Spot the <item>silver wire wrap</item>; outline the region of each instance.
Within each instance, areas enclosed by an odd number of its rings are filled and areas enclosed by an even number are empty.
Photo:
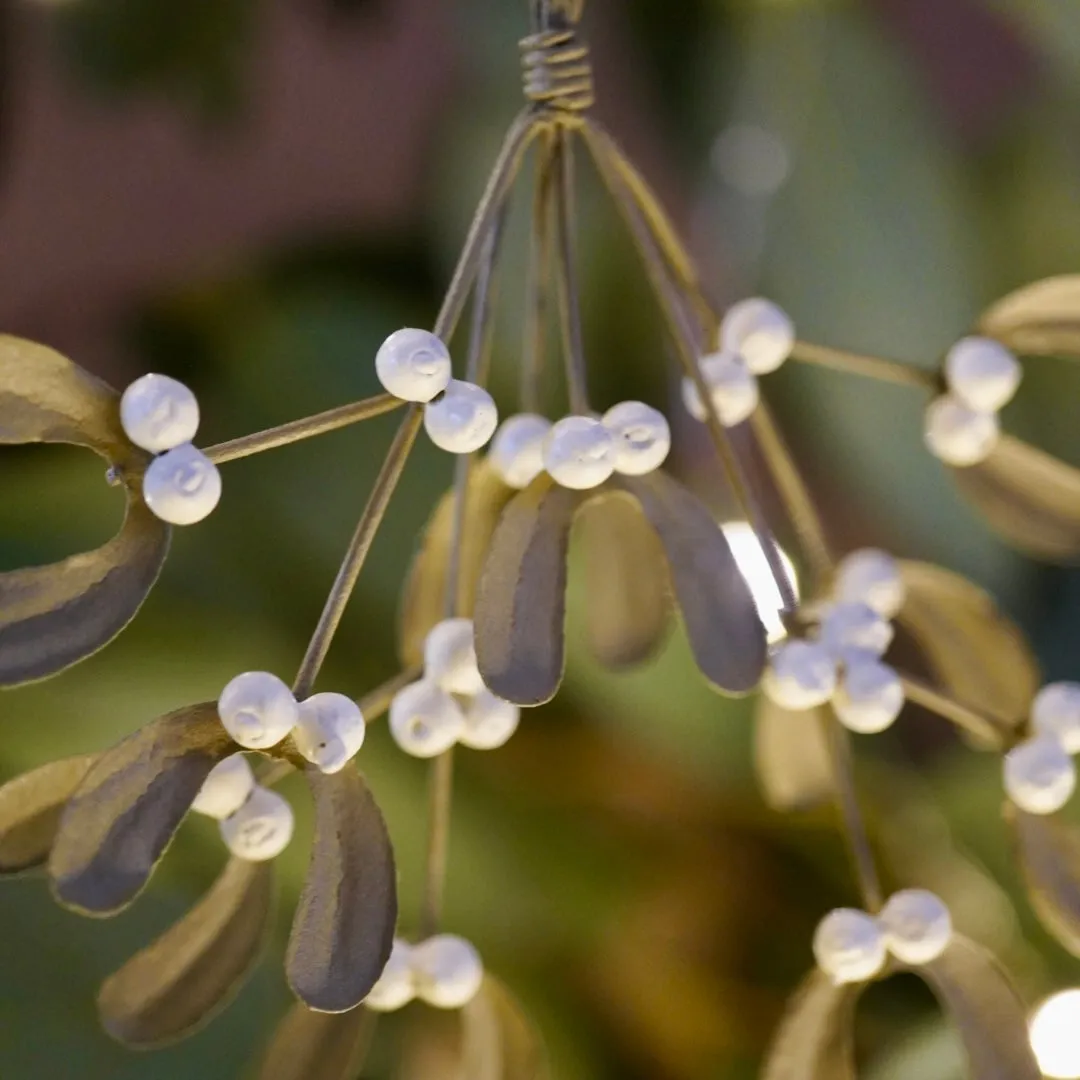
[[[540,30],[519,42],[522,54],[524,91],[526,99],[541,107],[565,114],[582,113],[591,107],[594,101],[592,69],[588,57],[588,48],[578,40],[575,31],[569,28]]]

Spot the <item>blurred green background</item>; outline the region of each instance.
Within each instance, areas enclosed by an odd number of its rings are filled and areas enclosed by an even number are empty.
[[[204,445],[377,392],[371,358],[389,330],[430,323],[503,128],[519,106],[516,39],[526,31],[525,0],[29,0],[4,4],[0,138],[0,326],[56,346],[120,387],[146,369],[181,377],[202,400]],[[590,0],[587,16],[603,117],[672,207],[720,303],[760,290],[789,309],[804,338],[931,366],[989,302],[1020,283],[1080,267],[1080,5],[1070,0]],[[655,665],[620,678],[597,671],[573,644],[566,688],[552,705],[528,714],[512,744],[491,755],[461,753],[445,926],[471,937],[544,1028],[560,1079],[693,1080],[751,1077],[786,996],[810,963],[809,935],[825,909],[857,900],[830,813],[783,820],[764,809],[750,769],[752,703],[723,701],[704,688],[678,634]],[[56,679],[0,697],[0,770],[5,778],[52,758],[106,746],[153,716],[215,695],[232,674],[255,667],[289,674],[298,662],[396,420],[392,417],[226,467],[223,505],[198,528],[178,530],[163,578],[133,625],[107,650]],[[280,931],[258,973],[229,1010],[188,1042],[148,1056],[127,1053],[95,1026],[96,984],[194,901],[224,861],[213,824],[187,823],[149,890],[127,914],[103,924],[61,912],[37,878],[0,887],[0,1078],[233,1078],[246,1074],[287,1003],[280,956],[306,859],[309,806],[294,786],[298,839],[281,859]],[[906,390],[790,366],[768,381],[773,400],[841,550],[869,543],[952,567],[987,587],[1031,635],[1049,678],[1080,678],[1080,576],[1012,555],[980,525],[921,446],[921,399]],[[960,747],[939,722],[910,708],[895,732],[858,743],[859,779],[890,883],[927,885],[951,902],[959,926],[1003,955],[1031,998],[1080,981],[1080,970],[1038,930],[1017,891],[1000,818],[998,763]],[[580,244],[590,374],[597,405],[635,396],[673,407],[676,468],[711,499],[717,474],[705,441],[677,409],[677,384],[642,277],[593,177],[582,169]],[[13,448],[0,457],[0,569],[48,561],[102,542],[117,525],[121,504],[93,455],[61,448]],[[421,444],[378,539],[320,685],[358,695],[394,672],[394,609],[414,538],[451,473],[447,457]],[[860,1050],[870,1079],[960,1077],[959,1049],[920,985],[901,979],[872,991],[860,1013]],[[405,926],[416,911],[423,845],[425,766],[398,753],[379,723],[363,749],[363,766],[388,817],[398,854]],[[1008,428],[1080,463],[1079,375],[1062,364],[1031,362]],[[508,404],[521,345],[525,222],[520,212],[509,230],[496,349],[496,390]],[[365,1077],[390,1077],[406,1031],[384,1024]],[[572,580],[573,609],[585,603],[581,574]]]

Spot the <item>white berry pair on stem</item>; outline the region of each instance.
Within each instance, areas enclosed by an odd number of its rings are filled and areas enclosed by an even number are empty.
[[[1044,686],[1034,699],[1030,715],[1032,736],[1009,751],[1004,758],[1003,768],[1006,793],[1015,805],[1027,813],[1044,815],[1056,812],[1069,801],[1077,785],[1077,768],[1072,756],[1080,753],[1080,684],[1072,682],[1056,682]]]
[[[395,1011],[417,998],[434,1007],[445,1009],[459,1009],[472,1000],[482,985],[484,972],[482,961],[476,949],[466,940],[455,935],[441,934],[414,945],[395,937],[391,954],[381,976],[364,1001],[368,1008],[383,1012]]]

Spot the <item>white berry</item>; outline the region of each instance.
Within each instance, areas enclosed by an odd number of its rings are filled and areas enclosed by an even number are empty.
[[[451,748],[461,736],[465,723],[464,713],[451,695],[430,680],[421,680],[402,689],[393,699],[389,713],[389,725],[392,736],[401,749],[414,756],[424,758],[436,756]]]
[[[927,408],[924,421],[924,438],[927,446],[934,455],[944,462],[955,467],[968,467],[983,461],[991,452],[999,439],[1000,429],[996,413],[976,412],[950,394],[936,398]]]
[[[269,860],[281,853],[290,841],[294,826],[293,812],[288,802],[274,791],[256,786],[247,800],[234,814],[220,822],[221,835],[232,854],[245,860],[255,862]]]
[[[599,420],[586,416],[577,415],[564,418],[554,424],[544,443],[544,467],[556,482],[565,488],[584,489],[596,487],[611,476],[615,467],[616,449],[614,436]]]
[[[255,778],[249,763],[242,753],[235,753],[217,763],[210,771],[191,807],[194,812],[210,816],[220,820],[228,817],[234,813],[245,803],[255,786]]]
[[[822,704],[832,696],[836,686],[836,661],[820,643],[791,639],[781,644],[774,650],[763,676],[762,690],[772,700],[782,707],[793,710],[806,710]]]
[[[833,910],[818,925],[813,940],[813,951],[819,968],[837,984],[862,982],[871,979],[881,971],[887,958],[884,930],[874,918],[862,911],[847,908]]]
[[[391,954],[378,980],[364,1000],[364,1005],[371,1009],[382,1012],[395,1011],[412,1001],[416,995],[412,965],[413,961],[413,949],[411,945],[399,938],[394,938]]]
[[[478,693],[484,686],[478,667],[474,641],[474,628],[472,620],[467,618],[450,618],[437,623],[429,632],[424,643],[424,677],[436,683],[449,693],[467,695]]]
[[[472,698],[465,709],[465,723],[459,738],[460,743],[473,749],[482,750],[495,749],[505,744],[517,729],[520,718],[520,710],[518,706],[495,695],[485,688]]]
[[[441,396],[426,405],[424,411],[424,426],[433,443],[445,451],[456,454],[471,453],[481,448],[490,440],[498,425],[498,412],[494,400],[486,390],[472,383],[452,379]]]
[[[904,702],[904,690],[900,677],[894,669],[868,653],[855,652],[848,655],[833,698],[833,709],[841,723],[851,731],[866,734],[878,733],[891,726],[901,712]]]
[[[1043,687],[1036,696],[1031,707],[1032,726],[1036,732],[1055,736],[1069,754],[1080,754],[1080,683],[1062,681],[1049,684]]]
[[[736,352],[743,358],[750,371],[756,374],[766,374],[778,369],[789,356],[795,343],[795,333],[791,319],[777,304],[761,298],[748,298],[733,305],[724,315],[720,329],[721,344],[724,349]]]
[[[483,980],[484,971],[480,956],[469,942],[459,936],[443,934],[428,939],[414,946],[412,953],[412,966],[417,996],[430,1005],[446,1009],[457,1009],[467,1004],[479,990]]]
[[[200,418],[198,402],[193,392],[182,383],[165,375],[147,374],[131,383],[122,394],[120,405],[121,424],[128,437],[135,445],[153,453],[159,453],[192,441],[197,431]]]
[[[835,587],[835,593],[838,600],[844,602],[863,602],[887,619],[891,619],[901,610],[905,597],[905,586],[899,565],[893,557],[883,550],[872,548],[863,548],[850,553],[839,562]]]
[[[488,460],[496,473],[508,486],[517,489],[525,489],[544,469],[544,442],[553,424],[546,418],[536,414],[522,413],[507,418],[497,430],[488,453]]]
[[[286,737],[299,720],[299,709],[291,690],[282,680],[267,672],[247,672],[232,679],[223,690],[218,702],[218,711],[221,722],[235,742],[248,749],[260,750],[274,746]]]
[[[972,336],[961,339],[949,351],[945,360],[944,374],[951,393],[964,404],[973,410],[983,413],[996,413],[1014,396],[1021,380],[1022,370],[1015,354],[993,339]]]
[[[300,754],[326,774],[339,772],[356,754],[363,744],[366,730],[364,718],[359,707],[353,700],[342,694],[325,692],[313,695],[299,704],[299,719],[293,731],[293,739]]]
[[[1004,786],[1009,798],[1022,810],[1028,813],[1042,815],[1055,813],[1068,802],[1076,787],[1077,777],[1075,764],[1060,742],[1052,735],[1038,735],[1009,750],[1004,759]]]
[[[202,520],[212,512],[220,500],[223,485],[218,469],[208,457],[190,443],[185,443],[160,455],[150,462],[143,479],[143,497],[148,507],[158,518],[175,525],[190,525]]]
[[[391,394],[403,400],[422,403],[428,402],[444,391],[450,382],[452,369],[450,354],[445,344],[434,334],[421,329],[405,328],[392,333],[380,346],[375,359],[376,373],[384,388]]]
[[[884,931],[886,947],[898,960],[911,965],[927,964],[941,956],[951,941],[953,929],[950,911],[943,901],[933,893],[923,889],[909,889],[894,893],[877,916]]]
[[[819,640],[823,646],[838,659],[845,651],[853,649],[881,656],[888,648],[894,636],[892,625],[865,602],[841,602],[830,606],[823,615],[819,629]]]
[[[732,427],[746,420],[754,411],[761,399],[757,379],[737,353],[726,351],[707,355],[698,362],[715,409],[722,425]],[[682,394],[685,407],[695,419],[704,422],[708,415],[693,378],[685,377],[682,384]]]
[[[615,471],[627,475],[644,475],[657,469],[667,457],[671,446],[671,434],[667,420],[659,411],[641,402],[625,401],[614,406],[603,415],[602,422],[615,439]]]

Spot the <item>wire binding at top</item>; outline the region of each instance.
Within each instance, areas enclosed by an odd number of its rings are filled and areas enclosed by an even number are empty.
[[[579,41],[574,31],[567,29],[542,30],[523,39],[520,44],[522,54],[524,94],[530,102],[545,109],[565,114],[584,113],[594,102],[592,69],[588,57],[588,48]]]

